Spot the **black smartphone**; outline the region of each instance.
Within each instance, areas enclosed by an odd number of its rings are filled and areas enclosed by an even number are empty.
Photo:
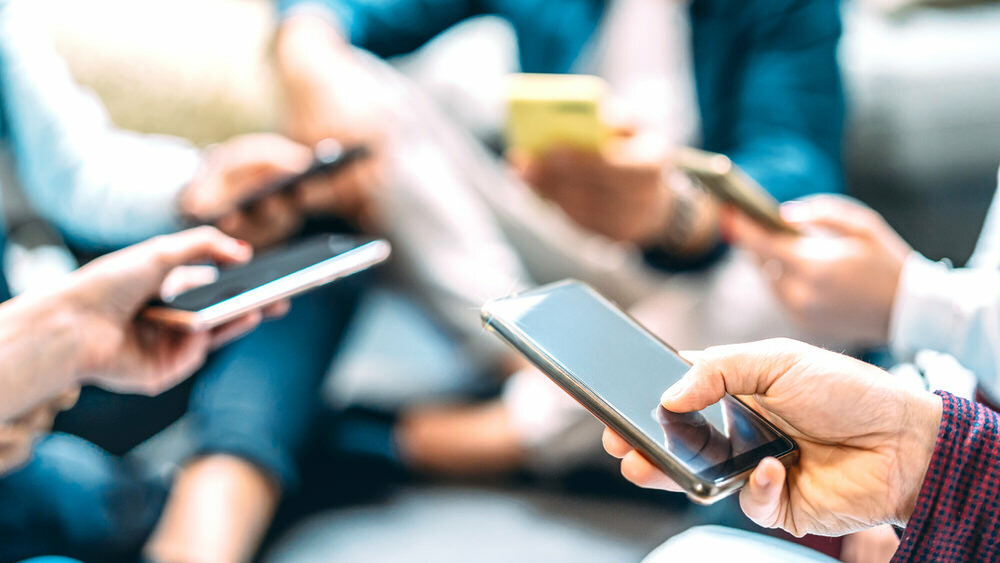
[[[190,330],[203,330],[217,326],[282,299],[290,297],[369,268],[386,260],[392,249],[386,240],[342,235],[327,234],[313,237],[261,253],[245,265],[221,270],[216,282],[195,288],[168,299],[152,303],[143,312],[143,318]]]
[[[316,145],[314,159],[308,168],[301,172],[273,182],[262,187],[236,204],[237,209],[243,211],[249,211],[260,202],[268,197],[276,194],[289,192],[304,181],[328,175],[332,175],[346,168],[352,164],[370,157],[372,153],[369,147],[363,144],[345,147],[333,139],[325,139]],[[209,224],[214,223],[221,217],[216,217],[202,222]]]
[[[742,488],[751,472],[764,457],[773,456],[788,465],[797,459],[798,449],[794,441],[741,401],[728,395],[715,405],[694,413],[671,413],[658,404],[663,392],[686,373],[691,365],[672,349],[592,288],[580,282],[569,280],[486,303],[481,313],[484,326],[513,347],[599,419],[614,430],[682,487],[691,499],[703,505],[714,502]]]

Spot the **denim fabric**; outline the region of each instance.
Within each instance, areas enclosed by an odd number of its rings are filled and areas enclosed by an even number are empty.
[[[64,555],[88,561],[114,561],[134,556],[152,529],[166,500],[167,486],[148,477],[142,469],[79,438],[61,434],[52,434],[36,445],[33,459],[24,467],[0,480],[0,562],[10,562],[43,555]]]

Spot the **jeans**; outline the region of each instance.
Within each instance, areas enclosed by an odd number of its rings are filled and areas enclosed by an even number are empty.
[[[36,451],[34,459],[23,469],[0,480],[0,562],[53,554],[100,561],[135,557],[156,523],[166,500],[166,489],[119,455],[187,411],[193,422],[197,455],[223,453],[238,456],[258,466],[285,490],[295,487],[297,477],[295,460],[306,441],[310,424],[320,404],[319,388],[353,314],[365,275],[354,276],[294,299],[291,311],[284,319],[267,322],[251,334],[215,353],[198,375],[175,390],[156,398],[121,396],[89,390],[78,406],[57,421],[57,427],[91,440],[60,435],[47,438]]]
[[[6,247],[6,241],[3,229],[3,225],[0,225],[0,304],[11,297],[9,291],[3,272],[4,264],[4,258]]]

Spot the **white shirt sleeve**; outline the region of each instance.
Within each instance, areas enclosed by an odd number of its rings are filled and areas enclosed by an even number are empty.
[[[893,350],[900,359],[911,358],[921,349],[930,349],[952,355],[963,365],[975,373],[983,387],[993,396],[1000,396],[1000,296],[1000,271],[992,269],[953,269],[945,263],[933,262],[914,252],[905,262],[895,300],[890,327],[890,342]]]
[[[72,240],[86,245],[108,247],[130,244],[155,235],[177,230],[181,225],[176,212],[176,196],[193,176],[200,161],[200,151],[178,139],[123,132],[112,127],[100,102],[78,87],[31,12],[23,13],[19,7],[26,3],[0,3],[0,90],[5,110],[7,132],[22,185],[36,211],[59,227]]]

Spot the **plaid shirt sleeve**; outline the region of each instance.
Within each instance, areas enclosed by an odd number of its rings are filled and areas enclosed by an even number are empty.
[[[915,508],[892,562],[1000,561],[1000,416],[983,405],[958,398],[945,392],[938,392],[942,399],[942,420],[934,452]]]

